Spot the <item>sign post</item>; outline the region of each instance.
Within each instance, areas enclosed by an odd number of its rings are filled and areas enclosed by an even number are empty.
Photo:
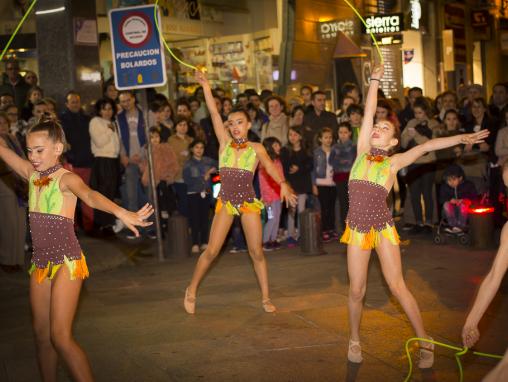
[[[154,5],[148,5],[113,9],[109,11],[109,18],[112,46],[114,75],[116,87],[120,90],[126,90],[143,89],[160,86],[166,83],[166,76],[164,52],[159,34],[156,29],[154,15]],[[164,254],[162,240],[162,234],[154,172],[152,147],[149,136],[148,115],[148,106],[146,90],[142,90],[142,101],[145,130],[147,140],[150,188],[155,214],[158,254],[159,261],[164,261]],[[157,23],[161,24],[160,17]]]

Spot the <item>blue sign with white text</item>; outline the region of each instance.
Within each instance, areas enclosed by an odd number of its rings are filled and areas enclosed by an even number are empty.
[[[116,87],[121,90],[162,86],[166,83],[166,76],[164,52],[159,34],[156,28],[154,16],[154,5],[148,5],[114,9],[109,11],[109,15],[115,82]],[[160,16],[158,22],[161,26]]]

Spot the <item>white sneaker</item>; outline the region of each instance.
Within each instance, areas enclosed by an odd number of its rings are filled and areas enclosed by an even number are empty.
[[[200,249],[198,245],[193,245],[191,249],[191,253],[196,254],[200,253]]]
[[[452,232],[455,233],[459,233],[463,232],[461,228],[457,227],[452,227]]]
[[[169,213],[166,211],[161,211],[161,218],[166,220],[169,219]]]
[[[115,223],[112,228],[114,233],[118,233],[123,230],[126,226],[125,225],[120,219],[116,219]]]

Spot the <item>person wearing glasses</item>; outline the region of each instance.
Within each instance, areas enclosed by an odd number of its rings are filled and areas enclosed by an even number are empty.
[[[26,101],[27,93],[30,88],[30,85],[26,83],[20,72],[19,62],[13,59],[10,59],[5,62],[5,72],[1,79],[0,94],[7,93],[11,93],[14,97],[14,102],[20,111]]]

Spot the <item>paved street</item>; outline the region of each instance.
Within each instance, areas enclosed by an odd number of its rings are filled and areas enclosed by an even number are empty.
[[[362,325],[364,361],[360,368],[348,364],[346,358],[348,333],[347,316],[347,279],[345,245],[326,244],[327,255],[303,258],[296,249],[268,253],[273,301],[279,309],[276,314],[262,313],[258,288],[248,255],[224,253],[203,283],[198,297],[197,314],[189,317],[180,305],[196,259],[169,260],[160,265],[150,253],[150,247],[140,251],[118,241],[102,242],[88,238],[82,242],[88,252],[92,276],[86,283],[75,325],[76,337],[88,353],[97,381],[402,381],[407,371],[404,343],[413,333],[401,309],[390,296],[386,285],[382,280],[378,260],[374,257],[371,263],[365,313]],[[490,266],[495,251],[476,251],[453,245],[438,247],[428,241],[416,240],[402,250],[406,279],[421,308],[428,331],[437,340],[457,345],[465,313],[483,276]],[[0,381],[19,382],[38,380],[28,301],[28,279],[23,275],[2,275],[0,279],[1,318],[0,325]],[[481,326],[482,338],[477,348],[482,351],[501,354],[507,346],[508,286],[505,282]],[[418,370],[414,373],[414,381],[458,381],[458,372],[451,352],[439,348],[434,369],[423,373]],[[466,381],[479,381],[495,364],[489,360],[468,356],[464,360]],[[69,380],[62,368],[60,381]]]

